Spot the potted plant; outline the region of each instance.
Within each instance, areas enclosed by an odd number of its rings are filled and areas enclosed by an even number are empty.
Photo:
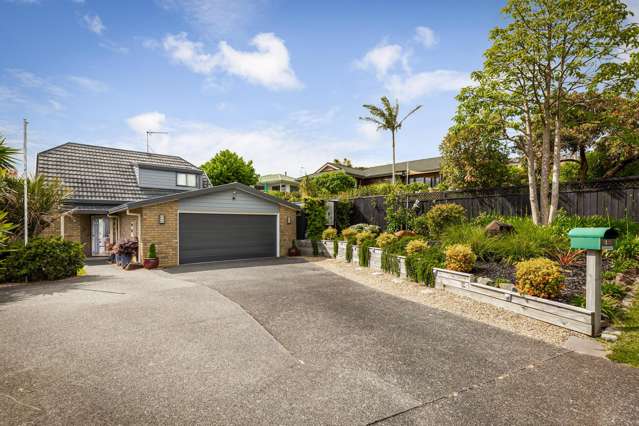
[[[296,246],[295,240],[293,240],[292,243],[292,247],[288,249],[288,256],[298,256],[300,255],[300,251]]]
[[[135,240],[128,239],[119,244],[120,263],[120,267],[121,265],[124,269],[131,262],[132,256],[137,253],[138,247],[138,242]]]
[[[159,260],[157,256],[156,249],[156,245],[153,243],[149,244],[148,257],[144,259],[143,264],[144,268],[147,269],[153,269],[158,267],[159,265]]]

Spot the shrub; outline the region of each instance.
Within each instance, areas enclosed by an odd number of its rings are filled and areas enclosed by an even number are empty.
[[[336,258],[337,258],[339,245],[337,239],[334,239],[333,242],[333,257]]]
[[[428,230],[431,236],[440,234],[443,230],[449,226],[462,223],[465,219],[466,212],[463,206],[456,204],[437,204],[430,209],[426,214],[426,221]]]
[[[357,244],[360,246],[358,251],[359,261],[359,265],[363,267],[368,267],[370,260],[370,253],[369,248],[373,246],[375,241],[373,239],[369,239]]]
[[[406,237],[400,238],[384,247],[383,250],[384,252],[396,255],[400,255],[405,256],[406,254],[406,246],[412,241],[421,238],[408,236]]]
[[[346,174],[342,171],[336,171],[334,172],[322,173],[312,178],[314,185],[320,192],[328,194],[335,194],[357,187],[357,181],[352,177]]]
[[[433,268],[440,268],[444,266],[444,255],[438,247],[430,247],[419,253],[407,256],[406,263],[407,274],[409,278],[417,282],[432,286],[434,285],[434,279]]]
[[[609,255],[612,260],[612,269],[617,272],[624,272],[630,269],[633,269],[639,266],[639,236],[631,236],[627,235],[618,241],[617,245],[613,251]]]
[[[371,233],[375,235],[378,235],[381,231],[379,226],[370,224],[360,223],[361,224],[357,224],[350,226],[350,228],[358,232],[366,231]]]
[[[349,228],[347,228],[342,231],[342,236],[345,241],[353,241],[358,231],[354,230],[356,229]]]
[[[310,198],[305,198],[303,209],[307,219],[307,231],[306,229],[307,238],[313,240],[317,240],[321,239],[324,228],[325,230],[326,216],[326,207],[323,200]]]
[[[375,236],[372,232],[368,231],[362,231],[358,233],[357,233],[355,237],[357,245],[361,245],[364,241],[369,240],[374,240]]]
[[[428,223],[428,219],[426,215],[422,215],[413,219],[412,225],[411,227],[414,232],[418,234],[426,236],[429,235]]]
[[[490,237],[485,234],[483,226],[466,223],[448,227],[440,237],[442,245],[447,246],[454,244],[468,244],[479,259],[486,261],[511,263],[532,258],[554,256],[558,253],[567,251],[569,247],[569,241],[566,235],[562,236],[556,235],[550,227],[539,226],[534,224],[530,218],[509,217],[502,219],[514,226],[515,232],[500,236]]]
[[[156,259],[157,258],[157,254],[156,247],[155,243],[151,243],[149,246],[148,254],[148,258],[152,259]]]
[[[386,217],[385,215],[386,229],[392,232],[409,229],[415,217],[415,211],[411,208],[406,207],[404,200],[398,193],[391,193],[385,197]]]
[[[563,285],[564,278],[557,263],[545,258],[536,258],[529,260],[520,262],[516,264],[516,280],[515,285],[519,292],[523,294],[552,299],[560,295]]]
[[[394,234],[386,232],[381,234],[377,237],[376,242],[377,247],[384,249],[387,246],[397,241],[398,239]]]
[[[617,319],[621,316],[622,310],[619,303],[616,299],[609,295],[602,295],[601,302],[601,313],[611,320]],[[586,307],[586,298],[582,295],[574,295],[570,301],[572,305],[584,308]]]
[[[55,280],[75,276],[84,264],[84,256],[82,244],[56,238],[35,238],[30,240],[26,247],[19,243],[14,244],[10,249],[6,262],[6,267],[2,281],[24,281],[25,279],[30,281]]]
[[[336,201],[335,204],[335,210],[334,214],[335,218],[335,227],[339,230],[345,229],[349,226],[352,206],[352,203],[349,201]]]
[[[607,295],[615,299],[620,300],[624,298],[627,293],[625,289],[618,285],[613,282],[610,282],[602,284],[601,289],[602,295]]]
[[[455,244],[447,248],[445,252],[445,261],[446,269],[461,272],[471,272],[477,259],[477,257],[469,245]]]
[[[397,255],[383,251],[381,257],[381,269],[386,272],[399,276],[400,274],[400,269],[399,260]]]
[[[560,210],[552,224],[550,226],[557,235],[565,236],[571,229],[578,227],[611,227],[616,228],[620,232],[622,236],[629,235],[636,235],[639,231],[639,223],[636,222],[629,218],[621,219],[614,219],[607,217],[598,215],[588,216],[583,216],[571,215],[562,210]]]
[[[422,252],[428,248],[428,243],[425,241],[421,239],[415,239],[411,241],[406,245],[406,251],[407,255],[411,255],[416,254]]]
[[[322,239],[325,240],[335,240],[337,237],[337,231],[334,227],[329,227],[322,232]]]
[[[345,260],[350,263],[352,260],[352,250],[353,244],[352,240],[347,240],[345,256]]]

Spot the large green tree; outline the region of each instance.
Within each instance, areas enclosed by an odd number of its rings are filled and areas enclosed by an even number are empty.
[[[489,104],[477,102],[473,90],[469,88],[462,91],[458,97],[459,107],[452,126],[440,146],[442,158],[441,170],[446,186],[452,189],[481,188],[497,187],[505,184],[510,180],[509,159],[509,142],[504,131],[503,119],[498,110],[492,109]]]
[[[395,184],[395,169],[396,157],[395,153],[396,143],[396,134],[401,128],[405,120],[411,115],[421,108],[421,104],[414,108],[401,119],[399,119],[399,104],[396,100],[395,106],[391,104],[387,97],[381,97],[382,106],[380,107],[368,104],[362,106],[367,109],[370,115],[366,117],[360,117],[360,120],[371,122],[377,125],[377,130],[391,131],[392,141],[392,183]]]
[[[565,142],[565,149],[568,157],[565,161],[575,162],[578,167],[578,177],[582,182],[589,178],[605,178],[619,176],[632,169],[639,164],[639,96],[620,96],[612,94],[590,93],[577,93],[568,98],[566,125],[563,130],[562,138]]]
[[[474,92],[502,115],[506,135],[527,159],[532,217],[535,223],[546,224],[552,222],[558,211],[561,153],[564,148],[563,136],[569,97],[576,92],[595,91],[621,93],[634,89],[639,72],[639,60],[635,52],[639,45],[639,27],[627,19],[632,15],[621,0],[509,0],[503,11],[510,22],[504,27],[494,29],[490,34],[492,45],[486,52],[483,70],[472,75],[480,87]]]
[[[357,182],[353,177],[348,175],[342,171],[337,171],[333,172],[326,172],[312,178],[316,189],[318,192],[326,194],[336,194],[356,187]]]
[[[239,155],[229,150],[223,150],[218,152],[215,156],[201,166],[201,169],[206,173],[208,178],[212,185],[218,185],[237,182],[250,186],[257,184],[259,178],[254,168],[252,160],[247,162]]]

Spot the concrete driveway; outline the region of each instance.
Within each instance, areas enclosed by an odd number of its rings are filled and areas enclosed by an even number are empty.
[[[124,272],[110,266],[89,267],[89,276],[62,282],[0,290],[0,423],[92,424],[99,423],[309,424],[498,424],[634,424],[639,418],[639,370],[571,352],[372,290],[296,258],[194,265],[162,271]]]

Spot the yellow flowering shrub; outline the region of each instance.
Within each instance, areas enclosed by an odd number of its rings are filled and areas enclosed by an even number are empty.
[[[407,255],[411,255],[422,252],[428,248],[428,244],[425,240],[419,239],[414,239],[416,240],[411,240],[406,246],[405,250],[406,250]]]
[[[379,235],[376,240],[376,246],[382,249],[398,240],[398,239],[394,234],[385,232]]]
[[[475,264],[477,257],[469,245],[459,244],[455,244],[448,247],[445,252],[445,263],[446,269],[454,271],[467,273],[471,272]]]
[[[516,264],[516,277],[515,286],[520,293],[539,297],[552,299],[559,296],[564,286],[564,277],[561,273],[560,267],[558,263],[546,258],[535,258],[529,260],[523,261]]]

